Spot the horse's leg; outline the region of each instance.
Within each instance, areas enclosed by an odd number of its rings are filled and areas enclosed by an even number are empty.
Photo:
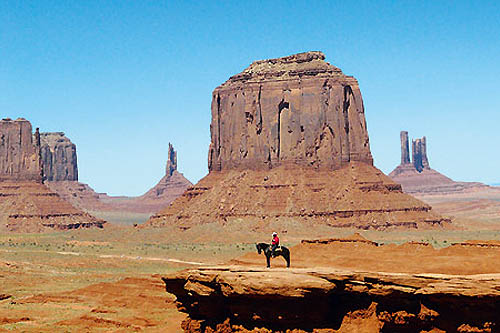
[[[270,268],[270,259],[271,255],[270,253],[266,253],[267,268]]]

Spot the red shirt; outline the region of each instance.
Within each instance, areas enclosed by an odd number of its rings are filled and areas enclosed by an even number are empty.
[[[272,243],[272,245],[279,245],[279,239],[277,235],[276,234],[273,238]]]

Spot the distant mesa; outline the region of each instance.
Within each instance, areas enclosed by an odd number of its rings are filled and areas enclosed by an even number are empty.
[[[85,227],[103,227],[105,221],[97,219],[71,205],[42,183],[41,135],[37,128],[33,136],[31,123],[23,118],[15,120],[6,119],[0,120],[0,205],[1,209],[0,220],[0,230],[36,232],[51,229],[71,229]]]
[[[457,182],[430,168],[429,161],[427,155],[427,141],[426,136],[412,140],[412,160],[410,161],[408,131],[401,131],[400,135],[401,145],[401,164],[394,169],[389,175],[394,181],[401,184],[404,192],[415,194],[438,194],[455,193],[480,188],[487,188],[487,185],[476,182]]]
[[[46,133],[45,138],[48,163],[46,177],[50,188],[75,206],[86,211],[99,216],[114,216],[116,212],[122,214],[132,213],[146,214],[142,222],[151,214],[159,211],[167,206],[193,184],[182,175],[177,169],[177,153],[169,142],[165,175],[155,186],[139,197],[110,196],[105,193],[96,193],[89,185],[77,182],[78,176],[76,147],[62,132]]]
[[[212,98],[211,142],[209,146],[208,163],[209,174],[189,189],[169,206],[152,217],[145,226],[172,226],[185,230],[209,223],[218,223],[229,228],[238,225],[252,231],[292,228],[303,231],[307,227],[331,228],[346,227],[366,229],[421,228],[441,226],[449,222],[432,211],[430,206],[402,192],[401,187],[373,166],[361,92],[356,79],[346,75],[338,68],[324,61],[325,57],[322,52],[305,52],[281,58],[256,61],[241,73],[233,76],[213,91]]]

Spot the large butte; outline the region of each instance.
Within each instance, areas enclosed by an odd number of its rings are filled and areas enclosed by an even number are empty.
[[[357,79],[342,73],[340,69],[324,61],[325,57],[322,52],[307,52],[281,58],[257,61],[215,89],[212,98],[211,139],[208,160],[209,174],[188,190],[167,208],[150,218],[146,226],[174,226],[186,230],[210,223],[216,229],[255,231],[267,232],[271,230],[285,231],[299,235],[309,235],[315,230],[325,231],[340,227],[369,229],[441,227],[447,220],[432,212],[431,207],[401,191],[401,187],[373,166],[362,98]]]

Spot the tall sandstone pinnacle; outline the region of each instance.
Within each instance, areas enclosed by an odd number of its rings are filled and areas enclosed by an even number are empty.
[[[187,230],[206,224],[217,227],[257,232],[274,230],[311,236],[314,230],[343,227],[385,229],[394,227],[411,228],[439,226],[448,221],[431,212],[431,207],[402,192],[400,185],[395,183],[373,166],[361,94],[356,79],[343,74],[341,70],[324,61],[325,57],[321,52],[307,52],[281,58],[257,61],[215,89],[212,96],[211,140],[208,157],[209,174],[188,190],[164,210],[151,217],[145,226],[172,226]]]
[[[400,135],[401,143],[401,165],[410,164],[409,145],[408,132],[406,131],[401,131]]]
[[[40,133],[43,176],[46,181],[78,181],[78,172],[76,146],[69,138],[67,138],[63,132],[51,132],[47,133]]]
[[[36,232],[48,229],[71,229],[83,227],[102,227],[106,222],[95,218],[77,209],[49,189],[46,185],[42,184],[41,141],[41,137],[38,128],[33,136],[31,123],[21,117],[14,121],[7,119],[0,121],[0,231],[19,231]]]
[[[177,170],[177,151],[175,151],[173,146],[170,142],[168,146],[166,168],[165,175],[156,185],[141,196],[138,199],[142,201],[161,201],[162,208],[184,193],[184,191],[193,184],[183,176],[184,175]]]
[[[438,194],[462,192],[474,188],[487,188],[485,184],[474,182],[457,182],[430,168],[429,161],[427,155],[427,141],[426,136],[412,140],[412,160],[409,159],[408,132],[401,131],[400,140],[401,138],[401,164],[394,169],[389,175],[390,178],[402,185],[402,189],[407,193],[418,194]]]

